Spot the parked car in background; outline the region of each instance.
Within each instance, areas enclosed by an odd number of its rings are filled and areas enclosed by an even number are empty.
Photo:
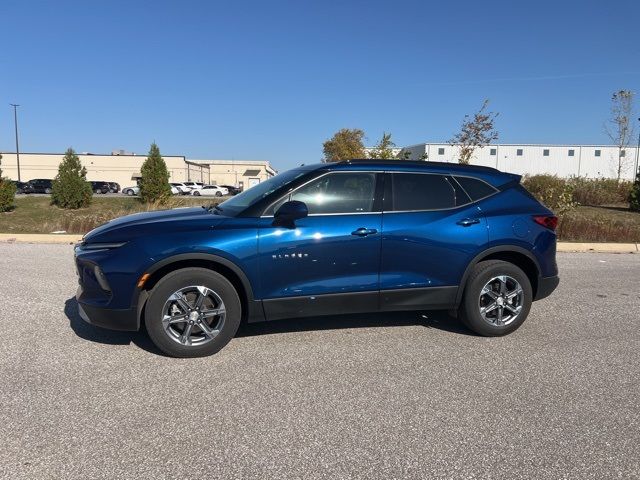
[[[184,182],[184,185],[191,189],[192,190],[196,190],[200,189],[204,187],[204,183],[200,182]]]
[[[242,192],[242,191],[243,190],[238,187],[233,186],[229,185],[221,185],[219,186],[225,188],[228,190],[229,194],[234,196]]]
[[[110,192],[110,186],[108,182],[100,181],[90,181],[91,186],[92,190],[95,194],[106,194]]]
[[[205,185],[200,189],[192,191],[192,195],[197,196],[213,196],[220,197],[229,194],[229,191],[225,188],[215,185]]]
[[[30,184],[26,182],[13,181],[14,184],[16,188],[16,193],[19,194],[24,194],[33,193],[33,190]]]
[[[486,167],[423,161],[356,160],[305,166],[283,172],[216,206],[148,212],[115,219],[89,232],[74,252],[80,287],[76,293],[80,317],[92,324],[113,329],[138,331],[143,324],[155,346],[176,357],[193,357],[214,354],[233,338],[241,323],[336,314],[401,311],[451,310],[473,331],[484,336],[500,336],[515,331],[527,318],[533,301],[549,296],[559,283],[556,255],[556,217],[520,184],[521,177]],[[549,328],[548,312],[538,309],[543,334]]]
[[[122,193],[126,195],[131,196],[138,195],[140,191],[140,187],[136,185],[137,186],[127,187],[122,189]]]
[[[191,190],[188,186],[183,183],[175,182],[170,183],[170,185],[178,190],[178,194],[182,195],[186,195],[190,194]]]
[[[32,191],[29,193],[41,193],[48,194],[52,193],[52,179],[32,179],[27,182],[30,186]]]
[[[109,184],[111,194],[112,193],[118,193],[120,190],[120,186],[118,183],[114,182],[108,182]]]

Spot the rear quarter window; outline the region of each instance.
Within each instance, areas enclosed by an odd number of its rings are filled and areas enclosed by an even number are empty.
[[[495,188],[483,181],[475,178],[468,177],[456,176],[455,178],[469,196],[473,202],[489,196],[497,192]]]

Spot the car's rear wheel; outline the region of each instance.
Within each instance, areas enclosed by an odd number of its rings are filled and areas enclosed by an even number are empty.
[[[222,275],[204,268],[186,268],[169,273],[159,281],[152,291],[145,310],[145,321],[147,330],[151,339],[158,348],[169,355],[177,357],[200,357],[214,354],[226,345],[234,336],[240,323],[241,315],[241,302],[233,285]]]
[[[533,297],[531,283],[526,274],[517,266],[509,262],[498,260],[490,260],[478,263],[473,269],[466,283],[463,297],[459,312],[460,319],[473,331],[484,336],[499,336],[507,334],[517,329],[526,319],[530,310]]]
[[[46,188],[44,191],[45,194],[50,194],[52,193],[52,189],[50,188]]]
[[[128,189],[127,188],[126,193],[128,196],[132,196],[134,195],[134,191],[130,189]]]

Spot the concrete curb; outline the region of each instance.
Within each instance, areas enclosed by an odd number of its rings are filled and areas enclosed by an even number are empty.
[[[559,242],[557,245],[557,252],[573,252],[586,253],[590,252],[599,253],[640,253],[640,244],[632,243],[581,243]],[[56,234],[0,234],[0,243],[27,243],[50,244],[74,244],[81,241],[82,235]]]
[[[591,252],[598,253],[636,253],[640,252],[640,244],[630,243],[581,243],[559,242],[557,245],[557,252],[570,252],[587,253]]]
[[[49,244],[74,244],[81,241],[82,235],[56,234],[4,234],[0,234],[0,243],[26,243]]]

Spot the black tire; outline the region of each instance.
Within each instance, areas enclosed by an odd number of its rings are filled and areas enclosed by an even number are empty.
[[[221,274],[205,268],[186,268],[169,273],[158,282],[152,290],[145,308],[145,325],[150,338],[157,347],[165,353],[174,357],[188,358],[208,356],[216,353],[226,345],[234,336],[240,324],[242,311],[240,298],[233,285]],[[190,346],[182,345],[171,339],[164,329],[162,324],[163,308],[170,295],[182,288],[195,285],[202,285],[216,292],[224,303],[226,311],[223,327],[219,334],[206,344],[198,346]]]
[[[199,196],[201,195],[199,191],[195,190],[193,193],[194,196]]]
[[[126,193],[128,196],[132,196],[134,195],[134,191],[130,189],[128,189],[127,188]]]
[[[100,194],[103,192],[99,189],[96,189],[94,193],[96,194]]]
[[[526,274],[517,266],[509,262],[498,260],[489,260],[478,263],[473,269],[466,282],[462,302],[459,309],[458,316],[465,325],[475,332],[483,336],[501,336],[513,332],[525,321],[530,311],[533,295],[530,281]],[[496,325],[485,320],[481,315],[479,301],[481,292],[484,287],[491,279],[501,275],[506,275],[511,277],[519,283],[523,291],[522,309],[516,318],[510,323],[506,325]]]
[[[52,189],[50,188],[46,188],[44,192],[46,194],[50,194],[52,193]]]
[[[223,194],[219,191],[218,190],[215,194],[216,197],[221,197],[222,195]]]

